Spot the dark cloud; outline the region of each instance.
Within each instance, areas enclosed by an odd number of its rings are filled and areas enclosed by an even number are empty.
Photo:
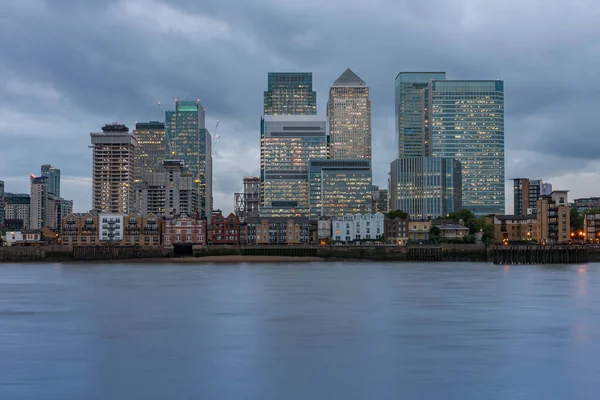
[[[324,115],[329,85],[349,66],[371,87],[373,110],[374,183],[385,187],[390,162],[394,156],[394,78],[400,70],[445,70],[451,79],[505,79],[507,177],[530,176],[565,182],[564,176],[581,176],[581,180],[598,179],[596,155],[600,149],[593,117],[600,105],[598,33],[596,21],[600,5],[590,0],[582,0],[567,7],[538,0],[523,1],[444,1],[374,0],[369,3],[337,0],[229,0],[211,1],[121,0],[99,1],[54,0],[21,0],[8,3],[0,15],[0,37],[9,39],[0,41],[0,138],[0,179],[11,176],[9,190],[28,190],[27,175],[48,161],[59,166],[70,178],[63,193],[75,199],[77,210],[89,207],[91,194],[83,190],[90,177],[89,131],[97,131],[103,123],[119,120],[133,127],[134,121],[159,119],[158,100],[164,110],[172,107],[174,98],[200,99],[207,110],[207,125],[212,131],[218,118],[223,141],[215,148],[215,205],[227,211],[232,207],[232,192],[240,189],[242,176],[258,171],[259,119],[262,112],[262,97],[268,71],[312,71],[318,95],[319,114]],[[590,188],[590,184],[573,182],[575,188]]]

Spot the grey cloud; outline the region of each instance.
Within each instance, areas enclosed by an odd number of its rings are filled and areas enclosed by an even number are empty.
[[[394,155],[394,78],[400,70],[444,70],[454,79],[504,79],[506,92],[506,143],[507,179],[513,175],[542,176],[581,172],[600,150],[593,117],[600,105],[597,44],[600,35],[594,17],[600,10],[600,5],[590,0],[571,5],[567,9],[539,0],[525,2],[512,0],[484,2],[469,0],[461,2],[375,0],[369,3],[337,0],[324,1],[224,0],[211,2],[185,1],[129,1],[22,0],[10,3],[0,25],[0,36],[12,39],[0,41],[0,89],[6,94],[0,98],[0,116],[18,114],[32,123],[22,122],[22,135],[37,140],[33,143],[20,144],[16,118],[6,123],[12,131],[0,130],[4,144],[0,149],[0,176],[26,176],[44,162],[55,162],[68,175],[89,176],[88,132],[98,130],[103,123],[118,120],[131,126],[136,120],[158,119],[157,101],[166,109],[172,108],[174,98],[200,98],[207,109],[208,126],[211,131],[217,118],[223,138],[214,157],[217,207],[229,210],[234,190],[239,190],[242,176],[258,170],[259,121],[267,71],[300,70],[313,72],[320,115],[324,115],[329,85],[349,66],[371,86],[373,113],[374,183],[385,187],[389,164]],[[55,89],[62,96],[58,100],[25,92],[36,85],[25,86],[24,93],[6,90],[8,82],[30,82]],[[56,121],[43,132],[35,121]],[[214,28],[203,38],[198,36],[209,26]],[[79,210],[90,206],[86,204],[75,204]],[[525,162],[521,158],[523,149],[527,150]],[[149,16],[161,12],[156,20]]]

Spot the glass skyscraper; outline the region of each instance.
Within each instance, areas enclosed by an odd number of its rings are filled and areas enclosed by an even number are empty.
[[[429,218],[444,217],[451,213],[462,209],[461,200],[462,196],[461,185],[461,164],[453,158],[427,157],[411,157],[394,160],[391,164],[390,185],[390,210],[401,210],[409,214],[410,218]]]
[[[371,159],[371,103],[369,97],[369,90],[364,81],[348,68],[334,83],[330,89],[327,107],[327,115],[329,119],[329,129],[331,153],[331,158],[338,159]]]
[[[41,165],[41,175],[47,177],[48,177],[48,194],[52,197],[56,198],[56,199],[60,198],[60,177],[61,173],[60,169],[58,169],[49,164]]]
[[[176,111],[165,111],[165,124],[167,140],[168,159],[176,159],[184,161],[185,168],[184,172],[193,176],[194,182],[198,185],[200,208],[199,212],[203,217],[210,218],[212,214],[212,140],[211,135],[205,126],[205,111],[199,101],[176,101]]]
[[[400,72],[395,79],[395,120],[396,136],[398,152],[398,158],[430,156],[430,133],[428,129],[427,114],[428,116],[428,85],[431,80],[446,80],[446,72]]]
[[[136,180],[142,179],[144,174],[152,173],[161,171],[161,166],[167,154],[165,124],[157,121],[151,121],[149,122],[140,122],[136,123],[136,128],[133,133],[136,138],[138,146],[136,148],[136,166],[138,170]]]
[[[362,159],[351,160],[345,159],[311,159],[309,165],[309,189],[310,219],[315,220],[321,217],[339,217],[349,214],[366,213],[371,212],[372,204],[372,199],[371,195],[372,183],[371,161]]]
[[[502,80],[484,80],[480,81],[460,80],[453,81],[445,80],[434,80],[429,83],[429,115],[428,122],[431,132],[432,156],[447,158],[454,158],[460,161],[462,170],[462,207],[470,210],[477,216],[492,214],[504,214],[505,208],[504,121],[504,85]]]
[[[270,72],[268,75],[268,90],[264,92],[264,115],[316,115],[316,93],[312,87],[312,73],[294,73]]]
[[[326,128],[326,121],[315,116],[264,116],[261,121],[261,205],[259,211],[260,217],[308,217],[309,213],[308,184],[308,176],[309,160],[315,158],[328,158],[328,150]]]

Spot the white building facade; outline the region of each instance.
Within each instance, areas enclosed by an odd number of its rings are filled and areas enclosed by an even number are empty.
[[[368,213],[364,214],[347,215],[342,217],[336,217],[332,219],[332,239],[337,242],[350,242],[368,240],[377,240],[384,235],[384,222],[385,218],[382,213],[378,213],[372,214]]]
[[[124,215],[120,214],[110,214],[100,213],[98,219],[99,217],[99,241],[111,241],[109,242],[121,241],[123,238],[124,222]]]

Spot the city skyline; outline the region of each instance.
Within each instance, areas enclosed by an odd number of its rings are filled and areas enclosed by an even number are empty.
[[[508,5],[492,4],[493,14],[480,7],[470,8],[469,15],[479,22],[468,29],[462,25],[448,33],[443,14],[461,15],[465,9],[438,4],[435,13],[421,14],[417,8],[402,13],[409,22],[424,19],[428,35],[415,24],[393,24],[387,16],[406,9],[387,3],[388,12],[361,14],[351,7],[343,11],[343,18],[320,4],[309,11],[314,17],[301,26],[291,16],[303,10],[291,4],[269,5],[241,4],[231,21],[210,8],[153,2],[162,12],[149,16],[138,1],[97,4],[92,12],[86,5],[74,10],[47,2],[45,7],[34,8],[28,1],[9,6],[7,22],[0,31],[16,35],[15,40],[1,45],[6,55],[1,65],[5,98],[0,107],[4,118],[0,129],[4,143],[0,151],[0,168],[7,193],[29,193],[28,175],[38,172],[39,165],[48,163],[61,169],[61,197],[74,199],[76,211],[91,209],[91,156],[87,134],[108,122],[118,121],[132,127],[135,121],[160,121],[166,109],[157,102],[171,106],[174,98],[201,99],[207,110],[207,126],[211,131],[219,118],[222,139],[214,154],[215,206],[226,211],[233,209],[232,193],[241,190],[241,176],[258,174],[259,157],[256,122],[263,109],[262,97],[268,71],[311,71],[317,96],[316,112],[324,117],[328,86],[347,68],[357,71],[370,88],[373,119],[373,183],[386,188],[389,164],[394,158],[393,79],[401,71],[448,71],[448,79],[504,79],[506,86],[506,208],[512,211],[512,177],[526,175],[552,182],[558,188],[570,188],[573,198],[597,195],[593,183],[598,180],[597,144],[586,145],[593,137],[593,130],[583,114],[597,107],[597,99],[585,97],[594,92],[593,63],[571,63],[563,66],[564,60],[581,58],[576,49],[566,47],[563,39],[555,40],[533,3],[524,4],[516,20]],[[268,8],[286,12],[282,21],[298,28],[274,38],[251,28],[250,21],[270,21]],[[354,54],[348,46],[328,36],[329,29],[351,32],[352,20],[377,28],[356,38],[362,51]],[[588,17],[597,4],[581,2],[569,11],[578,20],[571,30],[588,41],[596,39],[586,33],[593,23]],[[66,26],[54,30],[44,21],[35,28],[54,31],[45,47],[56,51],[47,52],[35,38],[37,32],[16,29],[31,18]],[[206,24],[178,24],[177,16],[200,22],[206,18],[231,33],[215,37],[208,28],[189,28]],[[75,49],[74,36],[98,57],[89,59]],[[192,61],[174,71],[170,60],[185,53]],[[520,31],[533,27],[533,46],[516,38]],[[418,49],[408,40],[392,45],[391,37],[422,38]],[[552,145],[566,132],[574,132],[567,146]],[[88,30],[89,26],[98,26],[118,24],[119,29]],[[510,17],[514,29],[506,32],[503,22]],[[149,20],[162,22],[155,33],[150,28]],[[582,77],[574,83],[564,78],[569,74]],[[30,139],[25,156],[19,143]],[[566,68],[566,74],[555,74],[557,66]],[[441,46],[434,45],[433,37],[442,38]],[[25,44],[26,50],[18,50],[14,43]],[[151,42],[153,52],[137,50],[146,49]],[[226,53],[236,54],[234,63],[230,57]],[[68,27],[60,21],[72,21]],[[333,24],[320,24],[326,19]]]

